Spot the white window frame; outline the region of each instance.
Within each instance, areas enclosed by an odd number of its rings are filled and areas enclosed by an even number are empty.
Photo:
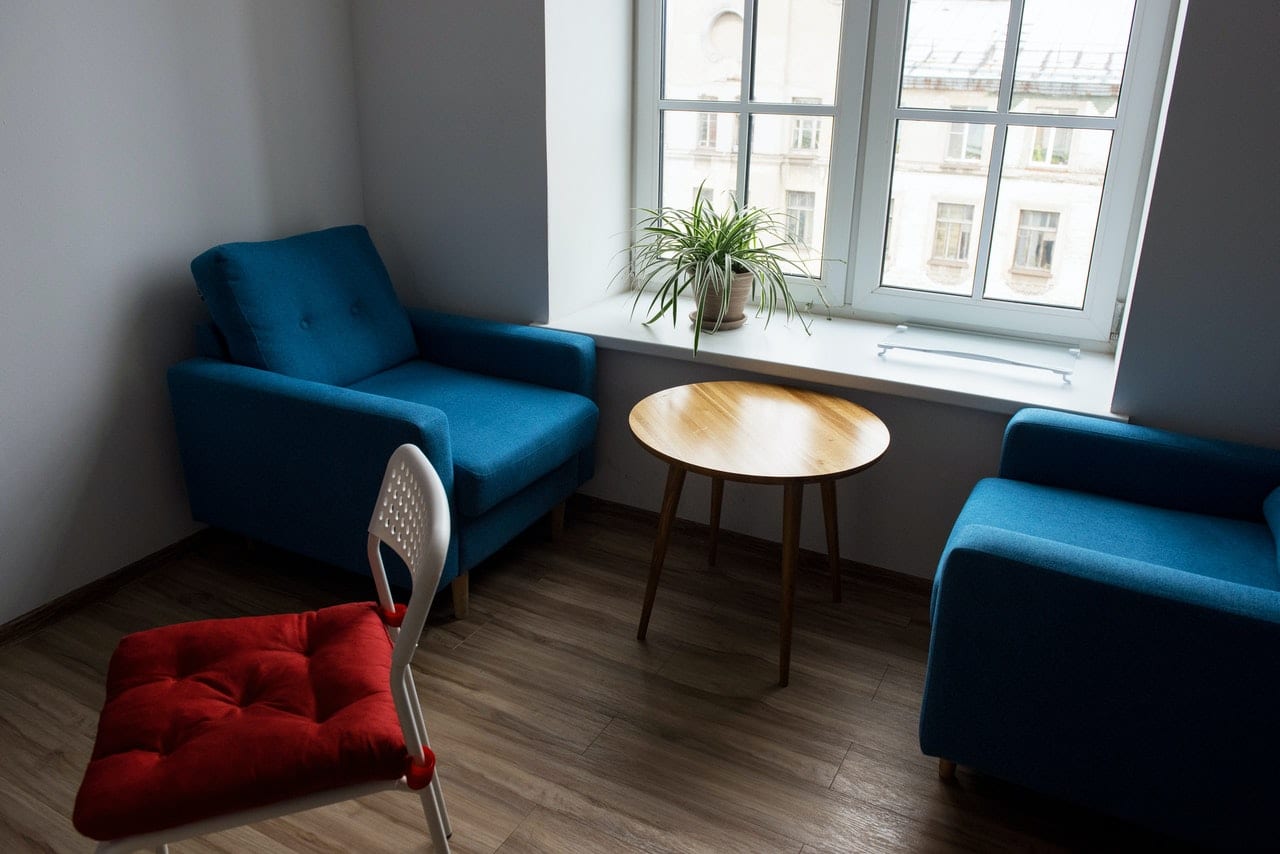
[[[702,101],[661,98],[663,0],[636,0],[636,66],[634,82],[633,208],[658,207],[662,110],[681,110],[738,114],[738,187],[745,186],[750,154],[751,114],[831,117],[833,127],[820,282],[834,313],[894,322],[920,322],[1023,336],[1089,342],[1105,348],[1110,340],[1117,298],[1122,298],[1132,277],[1142,209],[1179,0],[1136,0],[1135,12],[1099,220],[1083,310],[983,299],[980,285],[968,296],[881,286],[880,282],[897,119],[921,118],[941,122],[997,124],[991,145],[1000,151],[984,151],[984,162],[1003,161],[1007,126],[1112,127],[1091,117],[1020,113],[1007,118],[973,111],[898,108],[897,100],[908,0],[845,1],[835,105],[750,102],[749,95],[754,63],[753,45],[755,2],[746,0],[743,7],[743,75],[737,100]],[[1007,104],[1024,0],[1012,0],[1001,101]],[[980,229],[973,239],[978,244],[996,214],[999,173],[992,165]],[[817,304],[817,295],[806,280],[797,279],[796,299]],[[975,267],[986,273],[989,245],[971,245]]]
[[[750,155],[750,116],[754,113],[792,117],[830,117],[837,132],[832,133],[827,192],[815,194],[818,201],[825,197],[826,213],[821,251],[823,259],[816,279],[791,278],[793,293],[800,304],[823,306],[820,297],[837,308],[846,301],[849,239],[855,210],[853,193],[862,125],[864,72],[871,28],[871,4],[844,2],[842,18],[842,39],[834,105],[751,101],[749,96],[754,67],[755,3],[750,0],[744,3],[743,36],[744,71],[737,100],[695,101],[662,98],[661,84],[663,68],[663,0],[636,0],[636,66],[633,95],[635,106],[633,146],[633,210],[660,206],[661,113],[667,109],[732,113],[738,115],[738,188],[745,187]]]
[[[847,301],[858,315],[875,319],[924,322],[1017,335],[1064,339],[1105,345],[1110,341],[1117,297],[1130,280],[1160,96],[1178,0],[1136,0],[1132,33],[1121,86],[1118,119],[1027,113],[983,113],[980,121],[995,125],[982,224],[978,235],[974,294],[957,295],[882,286],[880,280],[884,234],[884,213],[891,179],[896,121],[916,119],[959,123],[976,121],[973,111],[901,108],[897,104],[909,0],[879,0],[867,102],[866,146],[858,190],[859,210],[849,252],[853,259]],[[1003,160],[1007,126],[1113,127],[1112,149],[1103,193],[1083,309],[983,299],[981,282],[986,274],[990,245],[982,243],[981,235],[991,233],[998,203],[999,173],[995,164]],[[1024,1],[1012,0],[999,103],[1009,104]]]

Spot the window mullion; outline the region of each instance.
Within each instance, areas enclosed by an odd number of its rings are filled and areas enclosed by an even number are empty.
[[[1024,0],[1010,0],[1010,11],[997,105],[997,111],[1001,114],[1008,114],[1012,108],[1012,99],[1018,49],[1024,11]]]
[[[744,5],[741,87],[739,105],[737,177],[737,198],[741,203],[746,204],[748,189],[747,184],[750,155],[751,121],[749,106],[754,76],[755,56],[755,34],[756,0],[747,0]]]
[[[978,233],[977,253],[975,259],[973,290],[970,298],[976,302],[981,300],[984,292],[993,237],[996,207],[1007,135],[1007,123],[1002,120],[996,123],[993,132],[992,146],[984,198],[982,218]]]
[[[988,272],[988,266],[994,234],[994,226],[1004,155],[1008,134],[1009,112],[1011,108],[1018,47],[1024,10],[1024,0],[1011,0],[1009,17],[995,120],[983,208],[982,220],[979,231],[971,300],[976,303],[982,300]]]

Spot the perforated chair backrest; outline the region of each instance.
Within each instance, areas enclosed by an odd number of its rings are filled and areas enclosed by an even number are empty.
[[[444,567],[451,534],[448,500],[441,481],[426,457],[416,445],[406,444],[396,449],[389,460],[369,527],[367,545],[370,568],[377,590],[380,608],[387,614],[394,614],[395,606],[382,557],[383,544],[395,552],[407,567],[412,579],[412,592],[399,627],[389,629],[394,642],[392,658],[391,686],[409,750],[422,758],[421,747],[427,743],[409,668]]]

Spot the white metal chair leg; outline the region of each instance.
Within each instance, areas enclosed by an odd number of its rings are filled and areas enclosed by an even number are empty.
[[[451,839],[452,835],[452,829],[444,799],[442,788],[438,772],[433,775],[433,777],[430,788],[437,803],[442,821],[446,837]]]
[[[432,841],[433,851],[437,854],[449,854],[450,850],[444,821],[435,794],[434,787],[429,787],[419,792],[428,828]]]
[[[406,694],[410,699],[409,707],[412,714],[415,728],[423,744],[430,749],[430,743],[421,709],[415,682],[411,670],[406,669],[403,676]],[[430,785],[434,798],[438,806],[446,836],[451,838],[452,830],[445,802],[438,767],[432,777]]]

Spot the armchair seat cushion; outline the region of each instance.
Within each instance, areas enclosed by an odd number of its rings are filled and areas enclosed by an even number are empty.
[[[590,399],[577,394],[502,378],[468,372],[416,359],[350,385],[351,390],[432,406],[444,412],[449,423],[454,465],[454,501],[456,511],[465,517],[478,517],[587,448],[594,439],[599,410]]]
[[[1094,494],[1007,479],[990,479],[980,482],[971,495],[954,527],[953,538],[969,524],[986,525],[1234,583],[1271,590],[1280,590],[1280,574],[1277,570],[1275,542],[1266,524],[1166,509]]]

